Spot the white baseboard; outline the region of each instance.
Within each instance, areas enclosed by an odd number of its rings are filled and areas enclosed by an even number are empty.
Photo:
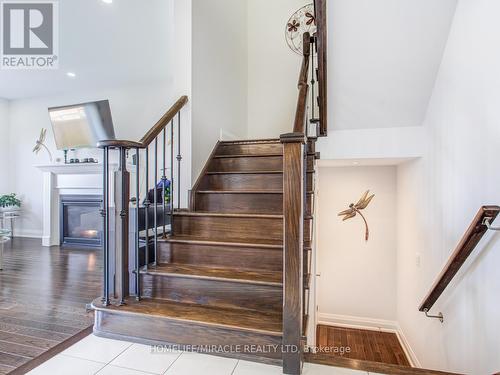
[[[422,367],[403,332],[398,322],[389,320],[343,315],[323,313],[318,313],[318,324],[339,326],[340,327],[353,328],[395,333],[409,361],[411,366],[419,368]]]
[[[14,237],[29,238],[42,239],[42,231],[40,230],[24,230],[15,228],[14,231]]]

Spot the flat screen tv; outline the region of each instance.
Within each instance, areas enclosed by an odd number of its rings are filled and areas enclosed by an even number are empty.
[[[64,150],[82,148],[95,148],[100,140],[115,140],[115,135],[109,102],[108,100],[99,101],[72,105],[60,107],[49,108],[49,114],[51,121],[57,148],[60,150]]]

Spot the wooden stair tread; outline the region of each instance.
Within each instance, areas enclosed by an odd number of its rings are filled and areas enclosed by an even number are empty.
[[[200,190],[195,193],[199,194],[283,194],[283,190]]]
[[[264,139],[244,140],[243,140],[221,141],[220,144],[225,145],[250,144],[262,144],[277,143],[275,144],[281,143],[280,139],[276,138],[272,138],[270,139]]]
[[[193,211],[176,211],[173,216],[192,216],[213,217],[217,217],[240,218],[252,218],[273,219],[283,219],[283,215],[267,214],[258,214],[236,213],[221,213],[215,212]]]
[[[253,171],[217,171],[207,172],[207,175],[224,175],[243,174],[283,174],[283,170],[269,171],[260,171],[257,170]]]
[[[265,153],[263,154],[238,154],[218,155],[214,155],[214,159],[235,158],[253,158],[274,157],[281,157],[284,155],[281,153]]]
[[[148,316],[178,321],[196,323],[208,326],[214,326],[220,328],[231,328],[243,331],[256,332],[278,336],[282,336],[282,315],[279,313],[263,312],[243,309],[232,309],[206,305],[190,304],[163,300],[149,299],[146,298],[139,301],[132,297],[126,300],[126,304],[122,306],[104,306],[100,298],[93,301],[92,305],[95,310],[110,310],[116,313]]]
[[[141,270],[141,274],[145,274],[163,276],[168,276],[215,280],[220,281],[226,281],[259,285],[282,286],[282,273],[273,271],[220,268],[194,265],[184,264],[178,264],[173,263],[169,264],[164,264]]]
[[[283,247],[282,241],[277,241],[272,239],[260,240],[251,240],[251,242],[234,241],[226,240],[218,240],[188,236],[173,236],[164,239],[160,239],[159,242],[186,243],[204,245],[230,246],[237,247],[251,247],[253,246],[261,248],[271,248],[282,249]]]

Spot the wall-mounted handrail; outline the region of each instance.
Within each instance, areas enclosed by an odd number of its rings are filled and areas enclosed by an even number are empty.
[[[163,130],[179,113],[183,107],[188,103],[188,96],[182,96],[162,117],[142,138],[139,142],[124,140],[100,140],[97,147],[102,148],[106,147],[113,148],[137,149],[135,148],[144,149],[153,143]]]
[[[500,206],[482,206],[478,212],[448,261],[419,307],[419,311],[424,312],[427,314],[445,290],[448,285],[460,269],[476,247],[485,234],[489,229],[485,222],[492,223],[500,212]],[[442,319],[442,315],[432,316],[428,316]]]

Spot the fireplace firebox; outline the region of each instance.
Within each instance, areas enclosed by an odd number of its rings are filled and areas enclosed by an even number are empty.
[[[60,245],[64,247],[73,247],[98,248],[102,246],[102,240],[103,234],[102,227],[103,223],[100,211],[102,203],[102,197],[91,195],[62,195],[60,201]]]

